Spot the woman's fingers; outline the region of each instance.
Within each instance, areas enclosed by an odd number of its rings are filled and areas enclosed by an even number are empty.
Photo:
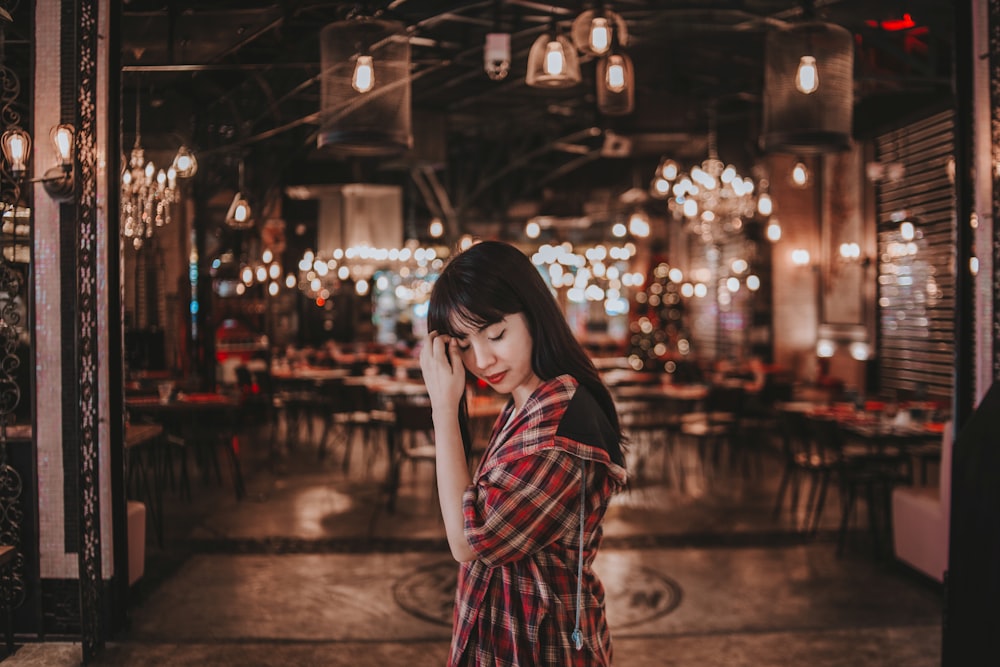
[[[464,366],[461,357],[461,351],[456,340],[454,339],[449,339],[447,346],[447,352],[450,364],[453,370],[463,372],[464,377]]]

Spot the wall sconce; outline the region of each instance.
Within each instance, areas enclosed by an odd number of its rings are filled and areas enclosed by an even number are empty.
[[[30,153],[31,137],[27,132],[18,127],[13,127],[4,132],[0,140],[3,154],[15,179],[19,179],[24,174],[28,157]]]
[[[847,261],[858,261],[861,257],[859,244],[855,242],[845,242],[840,244],[839,249],[839,254],[842,260]]]
[[[796,187],[803,188],[808,184],[810,177],[809,169],[802,160],[797,160],[793,166],[790,175],[791,183]]]
[[[791,257],[793,265],[800,267],[808,266],[810,264],[811,258],[809,251],[807,249],[797,248],[792,250]]]
[[[779,220],[776,218],[772,218],[768,223],[766,230],[767,237],[770,242],[775,243],[781,239],[782,231]]]
[[[533,87],[546,88],[566,88],[579,84],[582,79],[576,50],[565,36],[558,34],[554,21],[547,32],[539,37],[533,44],[529,52],[526,77],[526,84]]]
[[[868,361],[871,355],[871,350],[869,345],[867,342],[859,341],[854,341],[849,344],[849,353],[852,358],[857,361]]]
[[[75,184],[73,174],[75,135],[75,130],[71,124],[61,124],[52,128],[50,135],[55,148],[58,164],[48,169],[40,181],[48,194],[57,201],[69,201],[73,198]]]
[[[896,182],[902,179],[905,175],[905,164],[898,162],[890,162],[886,163],[878,162],[868,162],[865,168],[866,175],[869,180],[876,183],[884,181]]]

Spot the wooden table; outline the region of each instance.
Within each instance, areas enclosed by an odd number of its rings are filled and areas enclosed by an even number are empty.
[[[296,381],[325,382],[343,379],[350,376],[350,370],[343,368],[318,368],[308,367],[302,368],[276,371],[272,371],[271,376],[274,380],[281,381],[286,381],[291,380]]]
[[[244,496],[245,491],[238,449],[238,438],[236,427],[240,405],[239,401],[225,394],[210,392],[202,393],[179,394],[165,403],[157,397],[141,396],[126,397],[126,407],[134,421],[151,421],[162,425],[168,437],[183,445],[190,445],[194,450],[206,480],[209,466],[214,464],[218,480],[221,484],[221,473],[215,453],[215,445],[223,444],[232,465],[235,491],[238,500]],[[189,487],[186,464],[181,469],[182,482]]]

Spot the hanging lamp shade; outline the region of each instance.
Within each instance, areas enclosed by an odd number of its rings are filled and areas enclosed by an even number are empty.
[[[317,147],[346,155],[374,156],[398,154],[411,148],[413,143],[411,117],[410,48],[403,23],[369,18],[357,18],[328,24],[320,32],[321,80],[320,128],[317,140]],[[358,81],[358,65],[362,65],[363,81]],[[372,69],[363,69],[369,63]]]
[[[771,31],[766,35],[762,131],[761,146],[767,152],[812,154],[847,150],[851,144],[853,115],[853,77],[854,43],[850,32],[838,25],[812,21]]]
[[[582,80],[577,52],[568,38],[558,34],[554,28],[537,38],[529,52],[526,77],[526,84],[533,87],[546,88],[567,88],[579,84]]]
[[[572,41],[578,50],[590,56],[602,56],[608,53],[614,43],[624,46],[628,44],[628,34],[627,25],[621,15],[611,10],[600,8],[583,11],[574,21],[571,30]]]
[[[241,192],[237,192],[228,210],[224,221],[231,229],[242,230],[253,228],[255,224],[249,204]]]
[[[596,79],[597,104],[600,112],[606,115],[623,115],[631,113],[634,108],[634,95],[635,89],[633,65],[628,55],[620,51],[616,51],[598,61]]]

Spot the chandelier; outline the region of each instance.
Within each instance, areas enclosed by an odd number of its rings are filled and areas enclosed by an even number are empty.
[[[152,161],[146,161],[140,135],[140,106],[137,92],[136,107],[136,136],[127,167],[123,172],[121,182],[120,223],[123,236],[131,240],[136,251],[142,247],[146,239],[151,238],[156,228],[171,223],[171,206],[179,201],[177,178],[190,178],[197,170],[197,160],[185,146],[181,146],[171,165],[166,170],[157,168]]]
[[[733,165],[728,165],[718,158],[714,127],[708,134],[708,157],[685,173],[674,160],[666,158],[661,161],[656,170],[650,189],[651,196],[665,200],[675,219],[686,221],[687,230],[707,243],[716,243],[726,236],[738,233],[742,230],[744,220],[759,213],[765,217],[770,214],[770,198],[763,190],[758,198],[756,184],[752,178],[740,174]],[[766,188],[766,182],[762,181],[761,185]]]

